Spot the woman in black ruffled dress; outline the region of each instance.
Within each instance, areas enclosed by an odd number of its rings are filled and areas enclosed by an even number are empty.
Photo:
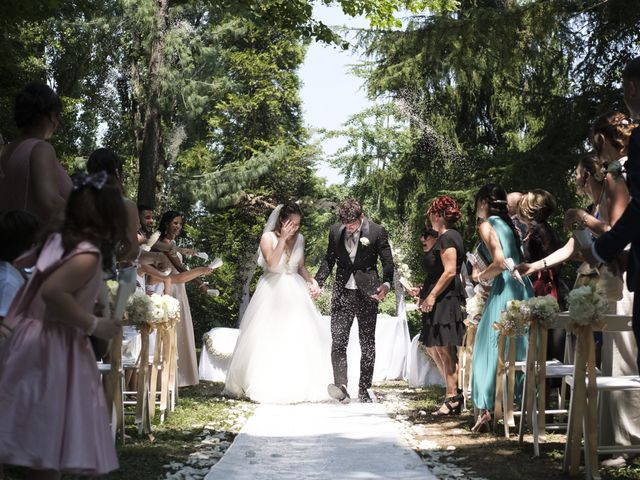
[[[460,273],[464,258],[464,250],[462,236],[451,227],[461,217],[457,203],[449,196],[442,196],[433,201],[427,213],[430,225],[439,235],[435,245],[424,254],[423,265],[427,276],[420,293],[419,309],[423,312],[422,319],[423,326],[419,340],[426,346],[428,352],[435,362],[446,384],[446,393],[444,402],[434,415],[448,415],[460,413],[463,397],[457,383],[457,347],[462,345],[464,333],[462,306],[464,301],[464,291]]]

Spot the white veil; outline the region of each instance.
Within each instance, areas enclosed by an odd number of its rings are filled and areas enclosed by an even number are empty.
[[[275,208],[271,213],[262,231],[262,234],[272,231],[275,229],[283,204],[278,204]],[[264,257],[261,250],[259,245],[256,254],[256,264],[264,268],[266,265]]]
[[[248,273],[246,280],[243,285],[241,301],[239,312],[238,325],[240,324],[250,300],[250,285],[254,275],[257,264],[264,268],[266,264],[259,245],[258,246],[252,266]],[[278,220],[280,212],[283,206],[282,204],[279,204],[271,213],[263,229],[262,234],[274,230]]]

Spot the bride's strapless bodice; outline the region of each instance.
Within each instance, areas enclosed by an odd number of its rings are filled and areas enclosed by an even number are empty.
[[[293,274],[298,272],[300,262],[303,256],[304,248],[304,237],[299,233],[292,249],[290,252],[285,248],[278,264],[274,269],[268,266],[261,251],[258,260],[258,264],[264,269],[265,273],[282,274],[282,273]],[[266,233],[271,237],[273,247],[275,248],[278,242],[278,236],[273,232]]]

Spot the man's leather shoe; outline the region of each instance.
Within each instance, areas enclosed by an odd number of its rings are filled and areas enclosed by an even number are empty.
[[[329,395],[334,399],[342,403],[349,403],[350,397],[345,386],[343,385],[329,384],[327,388]]]
[[[369,394],[367,389],[361,389],[358,396],[360,403],[372,403],[372,400]]]

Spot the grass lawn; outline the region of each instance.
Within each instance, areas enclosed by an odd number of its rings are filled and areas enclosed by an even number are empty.
[[[534,458],[530,435],[521,446],[514,431],[510,439],[491,433],[473,433],[469,430],[473,422],[471,411],[452,417],[434,417],[429,413],[435,410],[444,393],[441,387],[410,389],[405,382],[389,382],[373,387],[378,400],[382,402],[390,416],[400,423],[408,441],[440,479],[462,478],[467,479],[513,480],[566,479],[561,470],[565,439],[565,434],[547,434],[547,443],[541,444],[541,457]],[[223,385],[219,383],[203,382],[195,387],[181,389],[177,409],[168,416],[164,424],[154,423],[152,437],[139,437],[131,416],[127,421],[127,441],[118,447],[120,470],[102,478],[117,480],[141,480],[165,478],[185,467],[199,468],[202,476],[193,476],[200,479],[215,460],[202,464],[197,463],[197,457],[221,457],[255,407],[253,403],[226,399],[221,396]],[[640,461],[633,461],[628,467],[601,469],[602,480],[621,480],[640,479]],[[7,468],[6,478],[10,480],[23,480],[27,478],[23,469]],[[63,476],[65,480],[91,477]],[[185,478],[176,474],[173,478]]]

